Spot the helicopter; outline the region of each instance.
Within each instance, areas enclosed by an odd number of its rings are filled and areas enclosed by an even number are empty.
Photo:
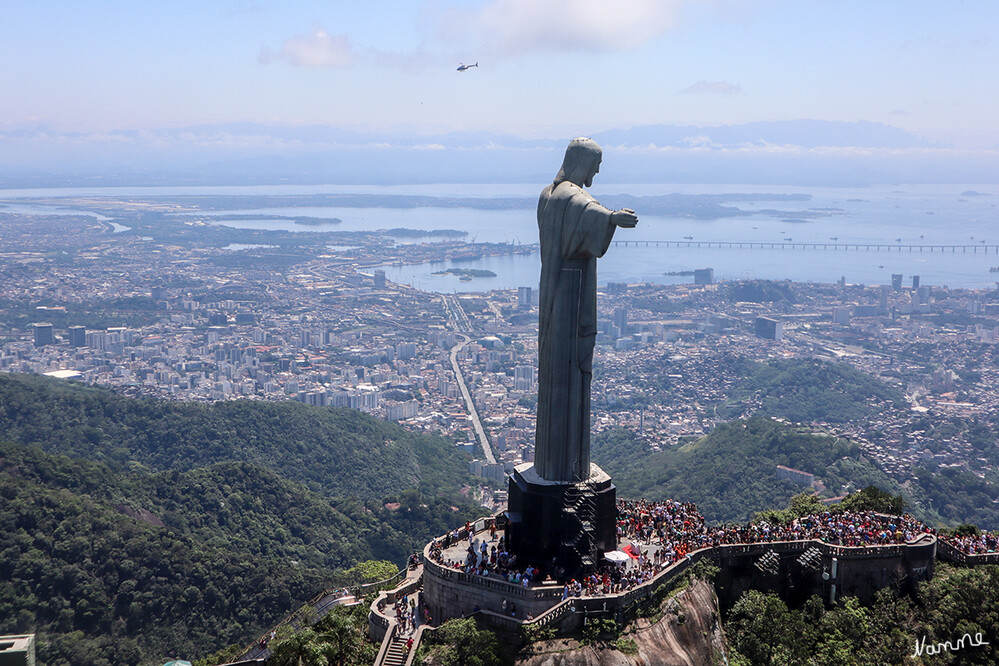
[[[475,64],[471,65],[460,64],[460,65],[457,69],[458,72],[463,72],[473,67],[478,67],[478,63],[476,62]]]

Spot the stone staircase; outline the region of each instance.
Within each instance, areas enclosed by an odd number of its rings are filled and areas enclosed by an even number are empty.
[[[404,666],[408,657],[408,651],[406,647],[407,637],[397,635],[393,637],[389,647],[381,663],[381,666]]]

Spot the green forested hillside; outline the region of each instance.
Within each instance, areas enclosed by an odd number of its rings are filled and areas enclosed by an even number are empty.
[[[386,559],[398,562],[429,539],[482,512],[457,491],[468,480],[465,459],[443,440],[412,434],[359,413],[286,404],[244,403],[212,406],[132,400],[104,391],[36,378],[0,376],[0,633],[38,631],[40,661],[51,664],[114,664],[161,663],[169,653],[193,658],[251,638],[328,584],[345,582],[344,570],[365,559]],[[397,510],[386,509],[386,502],[399,502]]]
[[[776,465],[781,464],[815,474],[833,492],[838,494],[844,485],[852,483],[854,489],[875,485],[894,494],[903,492],[899,485],[862,457],[856,444],[839,438],[813,434],[801,428],[761,417],[721,425],[704,438],[677,449],[654,452],[627,430],[612,430],[593,437],[593,459],[613,477],[621,497],[675,498],[696,503],[704,516],[711,521],[743,521],[754,512],[775,506],[783,506],[802,486],[777,478]]]
[[[186,655],[208,652],[223,644],[249,639],[247,632],[275,619],[322,586],[328,576],[319,567],[293,567],[284,559],[251,557],[239,548],[210,547],[189,536],[133,519],[90,497],[20,479],[6,471],[0,474],[0,494],[4,507],[0,514],[0,633],[39,632],[39,661],[48,664],[124,664],[149,663],[170,653]]]
[[[134,462],[155,470],[185,470],[218,462],[243,461],[269,467],[287,479],[300,481],[317,491],[378,497],[411,487],[453,493],[467,477],[467,460],[440,438],[411,433],[394,424],[374,419],[352,409],[312,408],[296,402],[237,401],[209,404],[130,399],[106,390],[32,376],[0,374],[0,438],[23,444],[34,444],[48,452],[101,461],[117,469]]]
[[[695,502],[709,521],[745,520],[752,513],[785,503],[803,487],[776,477],[776,465],[783,465],[814,474],[826,486],[827,494],[840,494],[847,485],[852,491],[872,485],[906,498],[909,512],[931,525],[971,523],[985,529],[999,529],[999,508],[993,501],[999,492],[996,482],[959,468],[915,469],[916,478],[903,487],[863,456],[857,444],[841,438],[813,433],[807,428],[761,417],[722,424],[704,438],[676,449],[655,452],[631,432],[620,428],[593,436],[593,459],[612,476],[621,497],[674,498]]]
[[[999,484],[987,478],[982,478],[974,473],[964,469],[951,467],[943,467],[935,469],[920,467],[915,470],[917,481],[914,486],[922,503],[933,508],[952,523],[970,523],[985,529],[999,529],[999,506],[995,503],[999,497]]]
[[[900,390],[885,383],[844,363],[833,363],[812,359],[779,359],[764,363],[745,360],[740,361],[739,375],[741,379],[733,390],[730,404],[719,406],[719,414],[735,417],[743,412],[743,401],[757,400],[762,414],[784,418],[801,423],[825,422],[830,423],[845,423],[863,420],[887,409],[905,407],[905,400]]]

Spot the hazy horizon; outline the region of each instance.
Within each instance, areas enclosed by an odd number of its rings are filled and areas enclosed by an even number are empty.
[[[954,4],[886,2],[799,3],[788,0],[630,0],[612,5],[592,0],[429,0],[414,3],[272,2],[80,3],[44,1],[11,7],[0,27],[0,56],[13,65],[0,70],[0,86],[13,93],[0,98],[0,187],[100,184],[198,183],[531,181],[550,177],[568,137],[598,136],[607,150],[607,178],[618,181],[739,182],[822,185],[907,182],[982,183],[999,180],[999,45],[988,27],[999,23],[999,5],[983,0]],[[459,63],[480,65],[459,73]]]

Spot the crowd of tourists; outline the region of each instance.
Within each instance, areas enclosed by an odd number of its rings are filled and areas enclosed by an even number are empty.
[[[455,529],[431,544],[429,551],[430,558],[439,564],[475,575],[494,575],[512,583],[528,587],[538,576],[537,570],[530,566],[518,568],[516,555],[507,551],[505,535],[499,535],[495,522],[491,521],[487,529],[475,536],[471,524],[467,523],[464,528]],[[468,540],[459,560],[455,558],[453,553],[446,552],[454,545]]]
[[[965,554],[974,555],[994,554],[999,552],[999,534],[984,532],[976,535],[966,535],[947,537],[946,540]]]
[[[633,501],[619,500],[618,505],[618,535],[638,544],[657,545],[664,552],[658,559],[662,566],[667,566],[694,550],[728,544],[747,544],[805,540],[818,540],[831,545],[856,547],[877,546],[906,543],[932,530],[910,516],[889,516],[869,511],[837,512],[828,511],[796,518],[785,524],[773,523],[764,520],[746,524],[708,527],[693,503],[681,503],[674,500],[654,501]]]
[[[668,500],[653,502],[644,500],[632,501],[618,500],[618,537],[649,545],[654,543],[663,547],[656,563],[667,566],[696,549],[727,544],[748,544],[803,540],[818,540],[831,545],[853,547],[881,546],[911,542],[923,534],[937,534],[934,530],[909,515],[893,516],[867,511],[823,512],[793,519],[786,524],[773,523],[763,520],[741,525],[723,525],[709,529],[693,504]],[[999,554],[999,533],[983,533],[973,535],[940,537],[966,554]]]
[[[695,550],[723,545],[767,543],[807,540],[817,540],[830,545],[852,547],[867,547],[903,544],[935,531],[908,515],[891,516],[870,511],[826,511],[793,519],[784,524],[762,520],[745,524],[708,526],[695,504],[673,500],[650,501],[643,500],[617,500],[617,535],[619,543],[628,541],[626,550],[631,560],[630,566],[623,566],[605,562],[598,571],[581,579],[564,581],[563,598],[570,596],[618,593],[642,584]],[[451,532],[432,544],[429,555],[435,562],[470,574],[495,576],[525,587],[542,582],[538,570],[529,567],[518,567],[515,555],[507,551],[505,536],[498,536],[495,524],[491,522],[488,530],[475,535],[470,523]],[[999,552],[999,535],[984,533],[976,536],[951,537],[947,540],[962,551],[971,554]],[[446,557],[450,547],[458,542],[467,543],[460,559]]]
[[[409,633],[415,632],[418,625],[417,595],[413,594],[414,595],[402,596],[395,601],[393,605],[393,612],[395,615],[401,631]]]

